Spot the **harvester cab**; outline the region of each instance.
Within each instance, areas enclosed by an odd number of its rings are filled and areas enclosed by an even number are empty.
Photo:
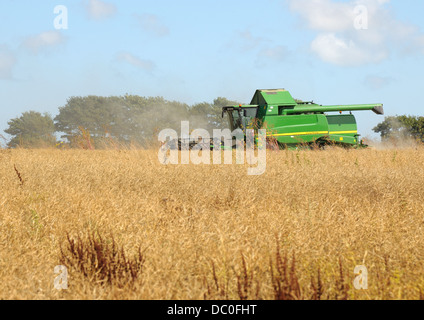
[[[258,119],[258,106],[248,105],[250,106],[244,106],[240,105],[237,107],[223,107],[223,118],[224,114],[228,114],[229,119],[230,123],[230,126],[233,131],[237,129],[244,129],[250,127],[248,126]]]
[[[281,89],[273,90],[257,90],[250,105],[229,106],[223,108],[222,115],[227,114],[231,130],[242,129],[245,133],[245,129],[267,129],[267,138],[277,142],[280,147],[296,148],[300,145],[315,145],[322,146],[330,144],[340,145],[346,147],[360,147],[364,145],[360,139],[355,118],[351,111],[363,111],[368,110],[380,115],[384,115],[383,104],[345,105],[325,106],[310,102],[295,100],[287,90]],[[347,115],[342,112],[349,112]]]

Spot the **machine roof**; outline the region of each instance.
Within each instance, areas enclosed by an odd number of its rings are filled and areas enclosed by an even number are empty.
[[[251,103],[251,105],[280,105],[278,106],[296,105],[296,102],[288,91],[284,89],[260,89],[256,91]]]

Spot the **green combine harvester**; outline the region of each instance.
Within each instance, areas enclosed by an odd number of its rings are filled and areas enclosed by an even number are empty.
[[[313,146],[324,147],[328,145],[334,145],[357,148],[366,146],[360,138],[355,117],[351,111],[361,111],[370,110],[379,115],[384,115],[383,104],[346,105],[326,106],[316,104],[312,102],[303,102],[295,100],[287,90],[281,89],[273,90],[257,90],[250,105],[229,106],[223,108],[222,116],[228,115],[231,130],[242,129],[245,133],[245,129],[267,129],[267,136],[268,144],[283,148],[297,148],[301,146]]]

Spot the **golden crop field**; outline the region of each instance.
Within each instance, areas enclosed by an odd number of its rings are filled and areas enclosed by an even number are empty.
[[[368,150],[284,151],[268,152],[266,172],[260,176],[248,176],[245,165],[160,165],[156,151],[130,150],[0,150],[0,299],[304,299],[424,299],[424,150],[421,146],[403,149]],[[368,273],[368,290],[358,290],[354,288],[355,266],[366,266]],[[68,290],[55,290],[55,268],[63,264],[68,270]]]

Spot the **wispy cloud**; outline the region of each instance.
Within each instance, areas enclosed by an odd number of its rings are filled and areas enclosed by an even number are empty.
[[[387,86],[388,85],[393,82],[393,79],[389,77],[385,77],[373,75],[368,75],[365,79],[364,84],[371,89],[376,90],[382,89],[382,88]]]
[[[271,47],[266,47],[259,51],[257,55],[257,58],[255,62],[256,66],[261,68],[268,65],[268,63],[273,63],[273,64],[285,61],[289,58],[290,54],[290,53],[289,49],[285,46],[279,45]]]
[[[301,17],[302,21],[306,23],[307,27],[317,33],[310,46],[312,51],[322,60],[333,64],[344,66],[357,66],[370,63],[378,63],[389,57],[393,50],[402,53],[417,51],[424,51],[423,35],[418,28],[410,24],[398,20],[385,5],[391,0],[352,0],[345,2],[333,0],[289,0],[290,9]],[[368,22],[368,28],[364,30],[355,29],[355,22],[358,18],[358,5],[365,9]]]
[[[249,30],[244,30],[236,33],[227,46],[235,49],[236,50],[241,50],[244,52],[249,52],[253,53],[256,57],[255,64],[257,67],[261,67],[265,66],[269,62],[280,62],[286,60],[290,56],[290,52],[288,48],[284,45],[274,44],[274,41],[266,37],[254,34]]]
[[[36,35],[27,37],[23,42],[23,47],[30,51],[34,54],[39,54],[42,50],[55,47],[56,46],[65,43],[66,39],[61,32],[57,31],[47,31]]]
[[[156,67],[155,63],[153,61],[149,60],[142,59],[130,53],[126,52],[118,53],[116,57],[118,61],[122,61],[141,69],[147,72],[152,72]]]
[[[13,67],[14,67],[17,61],[15,56],[8,47],[4,46],[5,45],[0,45],[0,79],[12,79],[13,75],[12,74]]]
[[[145,14],[141,15],[135,15],[136,18],[143,30],[150,33],[154,34],[155,36],[162,37],[169,35],[170,31],[168,27],[160,20],[158,16],[151,14]]]
[[[251,31],[247,30],[238,33],[238,39],[241,40],[241,46],[243,50],[251,50],[256,49],[266,43],[270,41],[269,40],[263,37],[253,35]]]
[[[259,56],[265,58],[270,59],[276,61],[282,61],[286,59],[289,55],[289,51],[287,47],[279,45],[279,46],[272,47],[264,49],[259,52]]]
[[[88,14],[90,18],[97,20],[100,20],[110,18],[114,16],[117,12],[117,8],[114,4],[99,0],[87,0],[86,3],[86,9]]]

